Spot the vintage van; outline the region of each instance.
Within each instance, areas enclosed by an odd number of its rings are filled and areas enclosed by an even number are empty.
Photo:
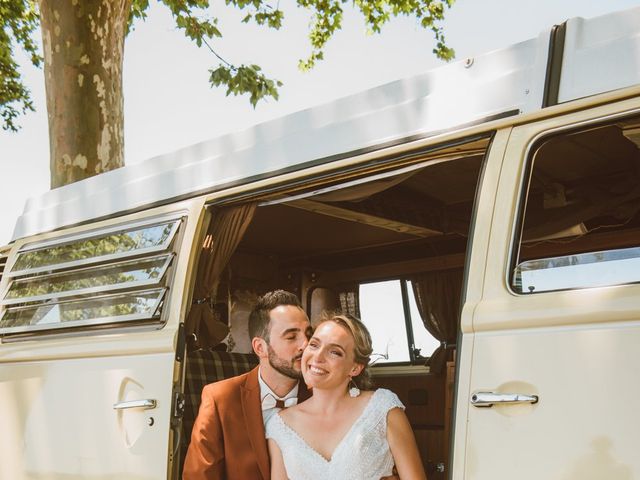
[[[397,392],[406,406],[429,479],[625,480],[640,477],[640,281],[640,8],[588,20],[572,19],[526,42],[374,89],[55,190],[29,201],[17,222],[12,242],[0,251],[0,479],[178,479],[203,384],[245,371],[256,363],[248,348],[246,314],[257,294],[279,287],[298,293],[313,321],[324,309],[342,309],[361,316],[373,331],[376,361],[373,368],[376,382]]]

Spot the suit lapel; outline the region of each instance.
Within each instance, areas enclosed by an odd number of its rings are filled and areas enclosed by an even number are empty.
[[[267,447],[265,437],[265,433],[260,402],[260,391],[258,379],[258,366],[247,375],[246,380],[242,388],[241,402],[244,419],[251,445],[257,460],[258,466],[264,479],[270,479],[270,466]]]

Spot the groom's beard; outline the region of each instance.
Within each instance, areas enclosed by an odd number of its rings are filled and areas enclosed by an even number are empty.
[[[283,375],[293,379],[300,380],[302,377],[301,371],[295,368],[295,364],[297,360],[301,359],[303,353],[301,353],[290,360],[286,360],[279,357],[277,355],[270,345],[268,345],[268,359],[271,366],[277,371]]]

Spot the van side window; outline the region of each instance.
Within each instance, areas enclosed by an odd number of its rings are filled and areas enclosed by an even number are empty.
[[[430,356],[440,344],[426,329],[422,322],[416,303],[411,283],[405,279],[360,284],[359,291],[360,312],[363,321],[367,326],[372,336],[373,348],[372,362],[379,364],[403,362],[419,363]]]
[[[167,286],[167,272],[174,256],[172,245],[181,220],[175,219],[149,222],[111,228],[88,234],[35,244],[27,244],[19,250],[15,261],[5,275],[9,277],[8,287],[1,301],[0,334],[30,333],[36,331],[76,327],[85,327],[134,321],[159,320],[160,309]]]
[[[518,294],[532,294],[550,291],[608,286],[640,282],[640,146],[640,117],[614,122],[568,132],[544,139],[532,150],[521,216],[520,237],[510,280],[512,289]]]

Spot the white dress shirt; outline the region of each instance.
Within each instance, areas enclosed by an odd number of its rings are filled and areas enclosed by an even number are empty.
[[[276,395],[264,381],[259,368],[259,381],[261,405],[267,395],[271,395],[275,399],[284,401],[287,406],[294,405],[297,403],[299,385],[297,382],[292,390],[287,393],[283,398]],[[267,421],[272,415],[281,410],[280,408],[274,407],[270,408],[262,409],[263,424],[266,426]]]

